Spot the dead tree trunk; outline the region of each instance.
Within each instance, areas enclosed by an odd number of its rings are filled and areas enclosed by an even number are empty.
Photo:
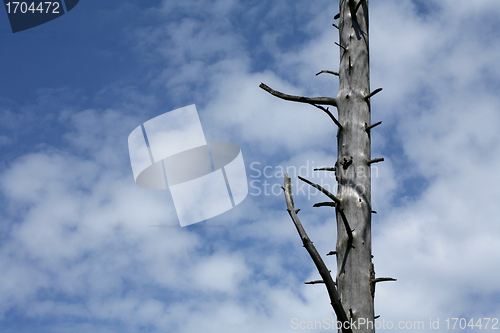
[[[337,256],[337,268],[336,281],[333,280],[326,266],[307,235],[299,219],[293,202],[290,178],[286,174],[284,187],[287,209],[305,246],[323,279],[305,283],[309,284],[324,283],[330,296],[331,303],[336,315],[339,332],[374,332],[374,302],[375,284],[381,281],[396,280],[391,278],[376,278],[372,261],[371,242],[371,216],[373,212],[371,205],[371,164],[382,161],[382,158],[371,159],[370,130],[382,122],[371,124],[370,98],[382,89],[370,90],[368,16],[368,0],[340,0],[340,13],[334,17],[339,20],[339,25],[333,24],[339,31],[340,39],[337,45],[340,49],[340,61],[339,72],[323,70],[317,74],[327,73],[339,76],[339,90],[336,98],[291,96],[274,90],[264,84],[260,87],[275,96],[286,100],[310,104],[326,112],[338,128],[337,141],[338,158],[335,167],[316,169],[316,171],[335,172],[338,185],[337,195],[332,194],[320,186],[300,177],[298,178],[324,193],[332,201],[315,204],[314,207],[328,206],[335,207],[337,222],[337,235],[336,250],[329,253]],[[321,105],[336,106],[338,111],[338,121],[329,110]]]
[[[336,168],[336,178],[338,182],[337,195],[342,203],[336,207],[337,223],[337,286],[344,308],[348,309],[350,320],[359,324],[374,322],[374,308],[370,282],[371,252],[371,177],[370,162],[371,158],[370,133],[365,129],[371,124],[369,95],[370,91],[368,21],[368,9],[367,2],[361,1],[357,4],[348,0],[341,0],[339,24],[340,45],[339,90],[336,100],[341,129],[338,135],[338,158]],[[374,332],[364,325],[358,328],[358,332]]]

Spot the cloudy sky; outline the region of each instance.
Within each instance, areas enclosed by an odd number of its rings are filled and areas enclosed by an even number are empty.
[[[173,0],[82,0],[71,12],[41,26],[13,34],[5,11],[0,18],[0,332],[182,332],[296,332],[293,321],[320,321],[334,317],[324,286],[302,284],[319,277],[286,211],[283,194],[277,188],[283,183],[281,169],[289,167],[294,188],[298,173],[320,182],[320,176],[311,172],[312,167],[333,165],[336,159],[336,129],[327,116],[316,108],[276,99],[257,87],[261,81],[280,91],[309,96],[337,96],[338,79],[330,75],[314,76],[320,69],[338,70],[338,31],[332,27],[339,1]],[[373,254],[377,275],[398,278],[397,282],[378,283],[374,307],[380,322],[425,322],[440,320],[440,330],[447,331],[446,319],[500,318],[500,190],[500,61],[500,2],[493,0],[372,0],[370,4],[371,89],[383,87],[383,92],[372,98],[372,120],[384,123],[372,131],[372,156],[386,158],[373,172]],[[128,134],[138,125],[162,113],[195,103],[208,141],[229,141],[241,146],[249,182],[249,196],[233,210],[206,221],[181,229],[169,191],[141,189],[134,183],[127,146]],[[323,196],[305,191],[294,197],[303,224],[322,255],[334,249],[336,238],[335,214],[327,208],[311,208]],[[496,331],[484,326],[454,331]],[[326,264],[335,271],[335,258],[326,257]],[[334,179],[322,177],[334,187]],[[324,326],[318,332],[335,331]]]

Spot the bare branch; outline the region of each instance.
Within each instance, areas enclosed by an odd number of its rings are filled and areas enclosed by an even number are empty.
[[[352,244],[353,236],[352,231],[353,231],[350,227],[350,226],[343,210],[344,209],[340,209],[338,210],[341,216],[343,222],[346,229],[346,230],[348,237],[349,240]]]
[[[380,277],[382,278],[377,278],[369,280],[373,283],[376,283],[386,281],[396,281],[398,280],[393,278],[387,277]]]
[[[340,18],[340,13],[337,13],[334,17],[335,21],[336,20]]]
[[[335,24],[333,22],[332,25],[333,26],[339,30],[341,29]]]
[[[354,16],[355,16],[358,10],[361,5],[365,0],[360,0],[356,6],[354,10]]]
[[[320,202],[322,203],[317,203],[312,206],[315,207],[322,207],[327,206],[332,207],[336,207],[336,203],[334,202]]]
[[[365,123],[365,130],[368,132],[373,128],[381,124],[383,122],[381,121],[378,122],[373,124],[369,126]]]
[[[380,162],[384,161],[384,158],[377,158],[375,159],[370,160],[367,162],[368,164],[369,165]]]
[[[335,43],[336,45],[340,47],[345,51],[347,51],[347,48],[343,46],[336,42]]]
[[[303,283],[305,284],[320,284],[320,283],[324,284],[325,282],[322,280],[315,280],[307,282]]]
[[[311,186],[317,189],[323,193],[331,199],[338,205],[340,205],[341,201],[336,196],[332,194],[328,191],[319,185],[311,182],[308,180],[300,176],[298,176],[299,179],[305,182]]]
[[[325,109],[324,107],[311,103],[310,104],[320,109],[329,115],[329,116],[336,125],[341,129],[342,129],[342,126],[329,110],[328,108]]]
[[[338,253],[335,251],[331,251],[326,254],[328,256],[332,255],[336,255]]]
[[[317,76],[323,73],[331,74],[337,76],[339,76],[339,73],[337,72],[326,70],[321,70],[320,72],[316,73],[316,77]]]
[[[337,106],[336,100],[334,98],[326,97],[306,97],[290,95],[285,94],[274,90],[268,86],[263,83],[261,83],[259,87],[273,95],[279,98],[290,101],[306,103],[311,104],[315,104],[326,105]]]
[[[291,184],[291,180],[286,173],[285,176],[284,182],[285,196],[287,206],[287,210],[297,230],[305,248],[308,252],[317,268],[324,282],[328,292],[331,302],[333,308],[337,317],[337,320],[343,323],[348,322],[348,318],[340,300],[340,298],[334,282],[328,269],[305,231],[295,211],[292,194]],[[342,331],[346,333],[352,333],[352,330],[349,328]]]
[[[366,96],[365,95],[365,100],[367,100],[367,101],[373,96],[383,90],[382,88],[378,88],[372,92]]]
[[[316,168],[312,170],[314,171],[336,171],[336,168],[334,167],[325,167],[323,168]]]

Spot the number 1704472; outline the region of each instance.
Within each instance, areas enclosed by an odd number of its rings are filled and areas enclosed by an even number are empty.
[[[499,329],[498,324],[499,321],[498,318],[480,318],[476,320],[472,318],[468,320],[465,318],[449,318],[445,320],[447,324],[447,329],[462,329],[462,330],[467,328],[472,329],[479,329],[477,330],[486,329],[491,329],[495,330]]]
[[[34,13],[45,14],[60,14],[59,10],[60,4],[59,2],[39,2],[36,6],[34,2],[29,3],[25,2],[6,2],[7,13],[9,14],[14,13],[12,14],[21,13],[23,14],[28,13],[36,14]]]

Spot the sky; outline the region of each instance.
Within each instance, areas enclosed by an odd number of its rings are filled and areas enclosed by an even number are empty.
[[[5,11],[0,14],[0,286],[0,332],[57,332],[114,332],[304,332],[295,323],[322,322],[319,328],[305,331],[331,332],[325,323],[334,317],[324,285],[303,285],[319,277],[287,213],[282,190],[283,170],[290,170],[296,209],[307,232],[321,255],[335,249],[336,223],[332,209],[311,207],[325,197],[297,182],[298,175],[336,187],[335,178],[311,173],[312,168],[333,165],[336,160],[336,127],[323,112],[310,106],[277,99],[259,88],[261,82],[288,94],[336,97],[339,79],[328,74],[314,76],[318,71],[339,69],[338,31],[332,25],[339,1],[172,0],[82,0],[72,11],[46,24],[13,34]],[[384,90],[371,99],[373,122],[384,121],[372,131],[372,156],[386,159],[372,168],[372,243],[376,276],[397,278],[397,282],[377,283],[375,305],[379,332],[392,332],[401,321],[407,329],[420,320],[433,331],[495,332],[494,318],[500,319],[500,193],[498,189],[500,161],[500,2],[493,0],[370,0],[370,57],[372,90],[381,86]],[[169,191],[142,189],[135,184],[128,154],[127,137],[134,128],[159,114],[195,103],[208,141],[229,141],[242,147],[250,193],[240,205],[216,217],[181,229]],[[325,257],[326,266],[335,271],[335,257]]]

